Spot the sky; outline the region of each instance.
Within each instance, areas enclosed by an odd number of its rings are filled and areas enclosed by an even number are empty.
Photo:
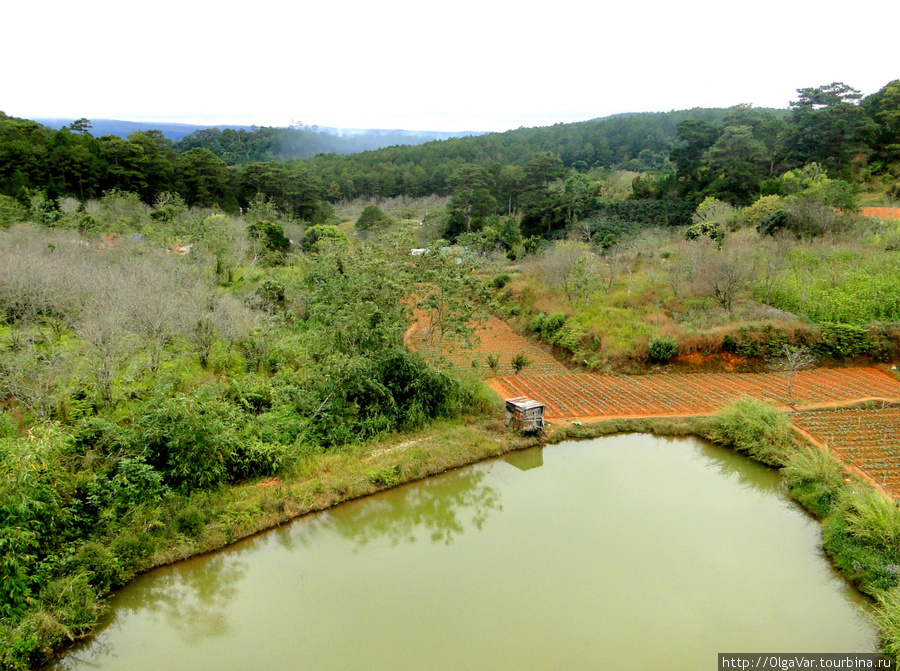
[[[152,4],[102,0],[10,1],[3,11],[5,29],[0,45],[0,109],[8,115],[29,118],[80,118],[285,126],[295,122],[335,127],[452,131],[495,131],[584,120],[618,113],[729,106],[748,102],[761,107],[784,107],[797,98],[796,89],[842,81],[868,95],[900,76],[900,62],[892,29],[900,18],[900,2],[827,7],[811,0],[758,0],[754,4],[706,0],[567,3],[519,3],[479,0],[432,3],[408,0],[304,2],[265,0],[231,4],[192,0],[155,0]]]

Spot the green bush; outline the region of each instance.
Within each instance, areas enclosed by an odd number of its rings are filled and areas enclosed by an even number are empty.
[[[202,532],[206,523],[205,515],[197,508],[193,506],[190,506],[178,513],[174,520],[174,526],[178,532],[190,537],[198,537]]]
[[[182,493],[188,493],[196,489],[214,488],[228,481],[230,468],[237,443],[237,413],[233,406],[216,398],[213,387],[203,387],[191,395],[178,393],[169,397],[155,398],[148,402],[138,422],[138,431],[146,462],[162,473],[168,485]]]
[[[881,635],[881,650],[895,659],[900,658],[900,589],[895,588],[879,595],[877,599],[879,607],[874,613],[874,617],[878,625]]]
[[[676,354],[678,345],[677,340],[669,337],[654,337],[649,341],[648,353],[649,359],[652,363],[663,364],[668,363],[672,357]]]
[[[497,289],[501,289],[505,287],[512,279],[509,274],[502,274],[494,277],[491,283],[492,286]]]
[[[89,542],[80,546],[71,560],[67,563],[66,572],[73,575],[83,572],[87,576],[90,583],[100,594],[104,594],[112,588],[121,584],[121,569],[117,558],[107,547],[97,542]]]
[[[706,437],[718,443],[738,450],[765,464],[773,466],[781,466],[786,463],[792,451],[792,431],[786,419],[772,407],[760,401],[748,398],[743,398],[725,408],[715,415],[707,428]]]
[[[539,334],[542,330],[544,322],[547,317],[546,313],[542,312],[532,318],[529,322],[527,326],[527,330],[531,333],[537,333]]]
[[[371,472],[368,477],[371,483],[379,487],[383,487],[387,488],[396,486],[400,481],[402,473],[402,468],[400,464],[383,468],[377,471]]]
[[[393,223],[392,219],[379,208],[374,205],[368,205],[362,212],[355,224],[356,228],[364,231],[384,228]]]
[[[318,251],[322,245],[328,242],[339,244],[345,244],[347,241],[347,235],[336,226],[332,225],[315,225],[307,228],[301,241],[301,246],[304,252],[314,252]]]
[[[815,347],[816,353],[838,359],[850,358],[867,354],[871,351],[873,345],[867,328],[845,324],[823,323],[821,327],[821,340]]]
[[[887,551],[897,553],[900,548],[900,510],[894,502],[889,500],[874,488],[847,498],[842,502],[845,509],[845,517],[848,523],[847,530],[855,539],[868,546]]]
[[[790,456],[786,465],[782,472],[792,497],[818,517],[824,517],[832,511],[837,503],[845,486],[843,469],[832,455],[814,448],[803,449]]]

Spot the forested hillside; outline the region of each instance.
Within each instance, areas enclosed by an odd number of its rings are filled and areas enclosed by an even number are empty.
[[[155,131],[94,137],[86,119],[59,130],[0,115],[0,667],[36,667],[62,645],[92,631],[107,591],[147,568],[224,545],[267,524],[441,468],[431,447],[406,451],[407,466],[378,462],[366,442],[444,422],[454,431],[466,415],[488,415],[496,402],[478,378],[505,365],[527,370],[528,357],[501,361],[465,347],[488,311],[505,318],[579,370],[644,372],[675,363],[789,370],[816,362],[900,363],[900,222],[855,214],[862,197],[890,206],[900,194],[900,79],[867,97],[840,83],[802,91],[787,111],[735,108],[635,115],[306,160],[258,160],[254,142],[234,144],[233,166],[206,146],[177,145]],[[481,459],[502,440],[496,436],[453,446]],[[404,339],[418,316],[423,326],[421,354],[408,350]],[[271,492],[247,483],[276,477],[281,484]],[[886,586],[900,585],[896,571],[883,570]],[[452,344],[455,367],[442,354]]]
[[[572,176],[623,170],[645,173],[623,199],[698,203],[708,195],[735,205],[747,205],[759,196],[786,194],[792,187],[783,181],[784,174],[815,162],[848,196],[860,185],[882,178],[894,195],[894,167],[900,159],[899,80],[867,97],[841,83],[800,90],[788,110],[764,110],[741,105],[727,110],[693,110],[666,113],[625,115],[587,122],[444,140],[413,147],[400,146],[346,156],[325,153],[305,161],[279,160],[293,154],[292,141],[269,129],[247,132],[207,130],[175,143],[155,131],[137,132],[124,139],[113,136],[93,137],[86,119],[55,132],[27,120],[0,116],[0,192],[27,207],[39,193],[52,203],[64,195],[86,201],[112,189],[137,193],[144,202],[152,205],[161,193],[177,193],[187,205],[218,206],[233,213],[260,194],[308,221],[322,221],[318,201],[336,202],[358,198],[416,197],[478,190],[484,197],[475,209],[488,215],[520,213],[525,230],[546,237],[561,229],[580,207],[560,184]],[[844,206],[849,202],[836,193],[833,205]]]

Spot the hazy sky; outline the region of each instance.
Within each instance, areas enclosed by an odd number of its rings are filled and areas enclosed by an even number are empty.
[[[654,111],[751,103],[758,106],[783,107],[796,98],[796,89],[842,81],[869,95],[900,75],[894,27],[900,17],[900,2],[842,4],[840,12],[821,3],[795,0],[763,0],[741,4],[709,0],[566,3],[517,3],[482,0],[430,3],[408,0],[304,2],[265,0],[233,4],[178,0],[157,0],[152,3],[99,0],[9,1],[2,11],[0,110],[14,116],[111,118],[139,120],[286,125],[294,121],[325,126],[433,130],[498,130],[588,119],[627,111]]]

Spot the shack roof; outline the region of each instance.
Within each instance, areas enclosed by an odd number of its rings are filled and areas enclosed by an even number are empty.
[[[525,409],[543,408],[545,404],[536,401],[527,397],[522,396],[508,399],[505,402],[520,408]]]

